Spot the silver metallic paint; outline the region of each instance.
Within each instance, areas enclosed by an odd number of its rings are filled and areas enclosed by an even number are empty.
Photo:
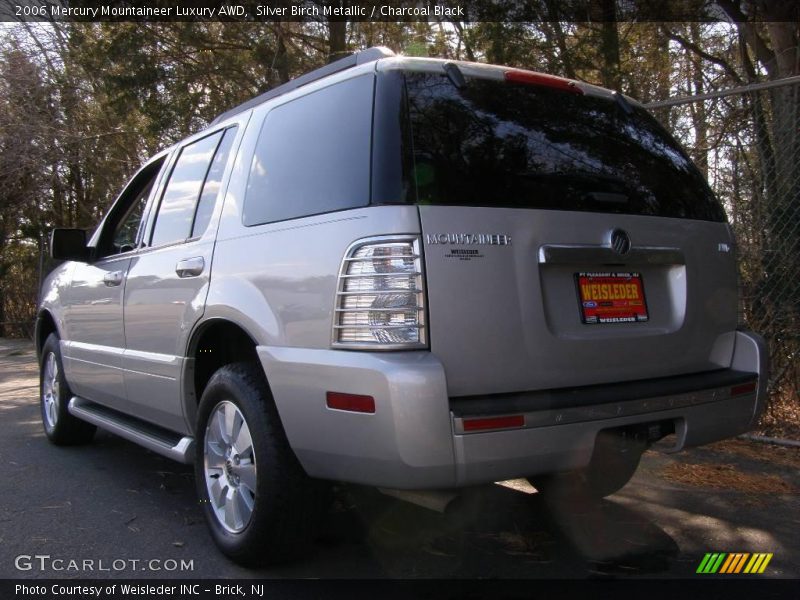
[[[443,367],[434,354],[422,351],[398,353],[361,353],[293,348],[258,347],[258,354],[266,373],[289,440],[304,468],[312,476],[400,489],[437,489],[464,486],[588,466],[598,432],[606,428],[668,420],[676,422],[676,440],[671,452],[747,432],[767,397],[763,341],[754,333],[737,331],[733,368],[759,375],[757,392],[731,398],[729,387],[632,401],[630,406],[651,403],[651,411],[624,411],[616,417],[597,406],[579,410],[596,410],[595,418],[567,419],[561,424],[546,425],[551,411],[532,412],[529,419],[538,426],[517,430],[458,434],[460,421],[449,414],[448,389]],[[367,415],[326,409],[325,391],[342,391],[375,397],[376,413]]]
[[[491,208],[419,206],[423,232],[488,230],[507,232],[515,242],[510,246],[489,246],[480,248],[481,258],[464,261],[448,257],[449,250],[457,245],[425,245],[431,351],[444,363],[451,396],[499,393],[606,383],[689,373],[730,366],[731,356],[714,349],[717,338],[737,328],[736,264],[733,255],[716,252],[718,242],[731,242],[729,229],[722,223],[613,214]],[[650,316],[649,322],[585,326],[580,319],[575,277],[576,272],[641,272]],[[625,257],[614,253],[613,265],[597,247],[606,245],[607,231],[623,227],[631,236],[636,264],[625,264]],[[554,263],[541,261],[541,249],[556,246],[590,247],[571,261],[569,252]],[[680,249],[686,264],[647,264],[638,261],[643,256],[674,257],[675,252],[648,251],[647,247]]]
[[[404,489],[453,486],[455,482],[453,444],[446,383],[442,366],[435,356],[426,351],[388,353],[259,346],[257,350],[266,374],[290,444],[304,468],[312,476]],[[374,414],[353,413],[326,408],[325,391],[335,391],[374,396],[376,409]]]
[[[107,286],[104,281],[106,274],[114,272],[126,272],[132,258],[127,254],[105,259],[92,264],[76,263],[72,274],[71,285],[64,296],[63,307],[63,321],[68,324],[65,333],[68,337],[62,340],[62,358],[65,374],[75,394],[93,398],[98,402],[119,410],[125,410],[127,401],[124,382],[122,356],[125,346],[123,322],[123,302],[124,284],[116,286]]]

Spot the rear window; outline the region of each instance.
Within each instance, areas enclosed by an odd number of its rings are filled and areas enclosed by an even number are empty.
[[[445,75],[406,72],[407,109],[411,126],[413,163],[407,184],[415,187],[419,204],[508,207],[607,212],[725,221],[725,214],[701,174],[681,148],[645,110],[612,100],[563,92],[544,87],[510,82],[467,78],[467,85],[458,90]]]

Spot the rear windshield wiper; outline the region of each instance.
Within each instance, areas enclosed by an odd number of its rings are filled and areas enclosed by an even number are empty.
[[[549,185],[559,184],[569,188],[573,192],[583,192],[583,198],[599,203],[618,204],[627,204],[630,199],[630,186],[623,180],[613,176],[593,173],[571,172],[553,172],[549,173],[518,173],[517,176],[531,180],[537,180]]]
[[[599,203],[622,204],[626,204],[629,202],[629,198],[628,194],[607,192],[598,192],[595,191],[586,193],[585,197]]]

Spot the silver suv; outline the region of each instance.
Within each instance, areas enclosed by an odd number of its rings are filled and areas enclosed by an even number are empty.
[[[674,433],[673,450],[734,436],[753,426],[766,396],[766,356],[762,340],[737,326],[737,275],[732,234],[722,208],[687,155],[638,103],[622,95],[584,83],[498,66],[397,56],[375,47],[307,74],[223,114],[206,129],[155,155],[135,174],[91,237],[80,230],[54,230],[52,257],[67,260],[50,274],[43,289],[36,334],[41,365],[41,406],[45,432],[56,445],[87,442],[98,426],[195,468],[198,493],[215,541],[229,557],[246,564],[284,559],[303,546],[325,505],[327,480],[378,486],[388,492],[446,490],[528,476],[545,491],[567,476],[601,497],[626,485],[647,445]]]

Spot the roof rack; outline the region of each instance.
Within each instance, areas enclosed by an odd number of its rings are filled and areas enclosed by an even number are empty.
[[[377,46],[360,51],[293,79],[288,82],[259,95],[223,113],[214,119],[210,125],[214,125],[239,113],[254,107],[266,101],[333,74],[366,63],[376,61],[382,58],[395,56],[394,52],[385,47]]]

